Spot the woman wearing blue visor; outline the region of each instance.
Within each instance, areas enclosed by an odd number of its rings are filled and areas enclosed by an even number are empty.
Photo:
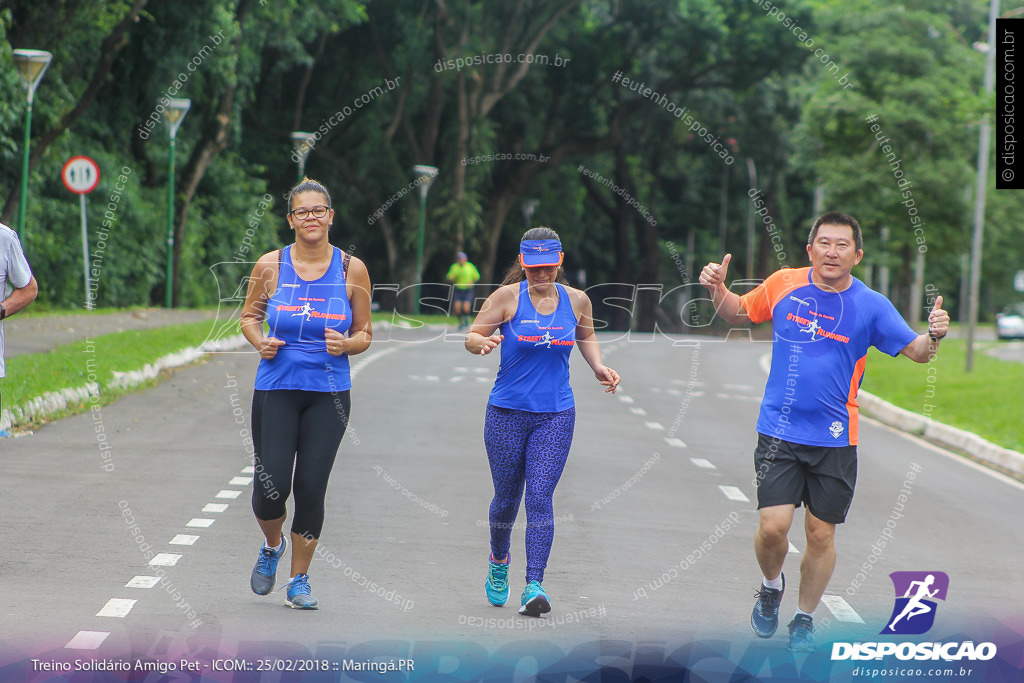
[[[489,508],[491,556],[485,590],[490,604],[503,607],[509,598],[508,572],[511,533],[525,489],[526,529],[526,586],[521,597],[520,613],[535,617],[550,611],[550,599],[541,586],[554,535],[553,494],[569,454],[575,423],[575,404],[569,381],[569,356],[576,345],[606,392],[614,393],[621,377],[601,362],[600,348],[594,331],[592,303],[585,292],[568,286],[562,269],[563,253],[557,232],[542,226],[527,231],[521,240],[519,257],[507,273],[501,287],[487,298],[464,341],[469,352],[484,356],[501,345],[501,361],[486,411],[484,437],[495,493]]]

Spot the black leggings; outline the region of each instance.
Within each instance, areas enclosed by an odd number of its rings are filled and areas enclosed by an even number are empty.
[[[324,392],[296,390],[255,390],[253,398],[251,422],[254,444],[254,473],[252,506],[256,517],[264,521],[278,519],[286,514],[286,501],[290,492],[294,490],[295,510],[291,531],[307,538],[319,539],[324,519],[326,488],[339,446],[346,430],[350,408],[350,391]]]

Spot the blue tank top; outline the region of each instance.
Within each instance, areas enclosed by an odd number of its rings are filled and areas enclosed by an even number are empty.
[[[524,280],[520,285],[517,310],[512,319],[499,326],[504,339],[500,345],[501,359],[495,383],[489,398],[489,403],[498,407],[534,412],[559,412],[574,406],[574,397],[569,381],[569,358],[575,343],[577,320],[568,293],[562,285],[556,283],[559,299],[555,311],[549,315],[540,315],[533,305],[528,292],[528,283]]]
[[[270,331],[269,335],[285,341],[272,360],[261,359],[257,371],[254,389],[259,390],[290,389],[325,392],[349,390],[351,386],[349,359],[347,355],[333,356],[326,351],[325,330],[331,328],[343,334],[350,330],[352,313],[347,291],[341,251],[335,247],[328,270],[317,280],[307,281],[300,278],[292,265],[289,246],[284,248],[281,260],[277,289],[268,302],[266,316]]]

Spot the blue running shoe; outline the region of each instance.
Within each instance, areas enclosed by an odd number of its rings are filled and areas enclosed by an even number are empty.
[[[318,600],[312,596],[307,574],[299,573],[281,588],[288,588],[285,604],[291,608],[308,610],[313,609],[318,609]]]
[[[485,583],[485,590],[488,601],[495,606],[504,606],[508,601],[510,592],[507,577],[510,564],[510,555],[507,555],[507,561],[503,563],[494,562],[493,560],[489,561],[489,570],[487,579]]]
[[[269,548],[264,544],[261,548],[257,561],[251,573],[250,586],[253,592],[259,595],[268,595],[274,588],[278,563],[287,548],[287,539],[282,535],[282,545],[280,551],[275,551]]]
[[[538,617],[542,614],[548,613],[551,609],[550,600],[538,581],[534,580],[528,583],[523,592],[521,598],[522,605],[518,613],[528,616]]]
[[[813,634],[814,630],[812,617],[802,614],[796,614],[788,626],[789,632],[789,651],[793,653],[809,653],[814,652],[816,646]]]
[[[779,623],[778,612],[785,589],[785,581],[784,574],[781,575],[783,586],[780,590],[763,586],[755,594],[757,601],[751,615],[751,627],[755,635],[760,638],[769,638],[776,632]]]

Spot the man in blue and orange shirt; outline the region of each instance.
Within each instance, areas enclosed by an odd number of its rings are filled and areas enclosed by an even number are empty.
[[[853,217],[840,213],[826,213],[815,221],[806,246],[812,267],[780,269],[751,291],[741,296],[729,291],[724,283],[731,255],[725,255],[721,263],[710,263],[701,271],[700,283],[710,290],[718,314],[731,323],[772,321],[774,339],[771,369],[757,423],[758,439],[755,460],[758,494],[759,523],[755,538],[755,554],[764,576],[750,623],[756,636],[770,638],[778,628],[778,612],[785,586],[782,568],[789,547],[788,536],[796,508],[805,503],[807,548],[801,566],[798,608],[789,626],[791,651],[813,651],[813,614],[835,569],[835,525],[844,522],[853,497],[857,468],[858,406],[856,398],[864,372],[867,350],[872,346],[893,356],[901,353],[918,363],[929,362],[948,329],[949,317],[938,295],[928,318],[928,334],[915,334],[889,300],[850,274],[863,257],[861,228]]]

